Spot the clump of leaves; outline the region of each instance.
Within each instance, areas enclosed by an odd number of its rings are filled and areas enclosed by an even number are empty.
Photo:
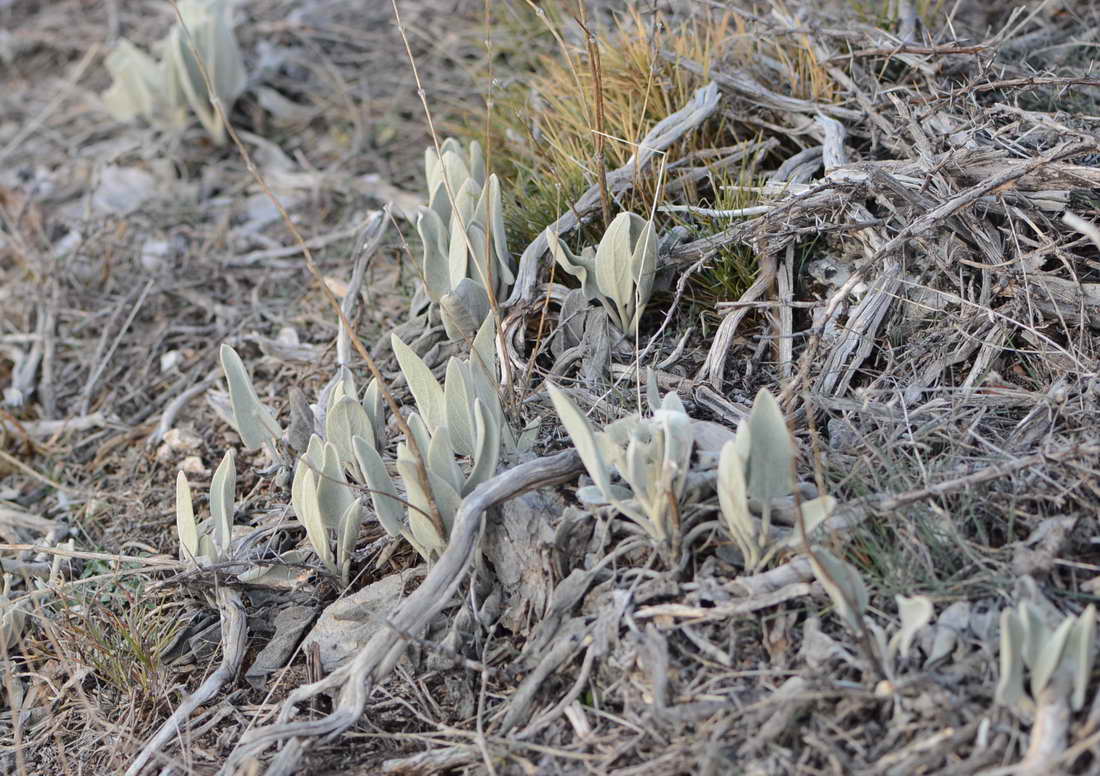
[[[231,527],[233,522],[236,477],[234,452],[231,448],[225,454],[212,479],[209,494],[210,518],[201,524],[196,520],[190,487],[184,472],[179,471],[177,475],[176,498],[176,517],[181,559],[205,563],[215,563],[229,560],[231,553]]]
[[[424,489],[409,440],[398,443],[395,466],[405,490],[400,496],[380,452],[385,446],[383,405],[378,384],[372,381],[360,402],[351,374],[345,369],[326,389],[316,413],[308,404],[294,408],[291,436],[308,440],[295,466],[290,496],[296,516],[305,528],[309,543],[328,571],[347,585],[352,551],[360,530],[362,500],[354,495],[356,486],[367,485],[378,520],[390,535],[405,538],[427,561],[436,558],[445,549],[453,520],[465,496],[495,472],[502,448],[512,449],[518,444],[506,420],[497,390],[499,369],[493,317],[487,315],[473,339],[469,358],[451,357],[442,386],[424,361],[395,334],[391,344],[419,410],[406,419],[419,451],[425,454],[429,490]],[[284,433],[268,408],[260,402],[242,362],[230,345],[222,345],[222,362],[228,379],[233,422],[248,447],[268,446],[273,452]],[[220,466],[210,493],[215,539],[201,534],[194,520],[185,476],[180,473],[177,507],[181,544],[188,555],[225,559],[217,537],[228,529],[225,488],[230,488]],[[456,459],[469,457],[472,466],[465,475]],[[434,522],[432,504],[437,507],[442,524]]]
[[[898,670],[898,658],[907,659],[917,634],[930,623],[935,610],[930,598],[920,595],[909,597],[899,595],[895,597],[901,624],[890,634],[882,627],[866,618],[869,602],[868,590],[858,570],[823,547],[815,547],[809,556],[814,575],[827,592],[845,626],[860,638],[866,657],[886,681],[878,686],[879,691],[887,694],[893,691],[892,683]],[[938,659],[944,656],[935,652],[937,642],[929,659]]]
[[[189,110],[195,114],[218,145],[225,141],[225,128],[212,103],[212,98],[218,99],[227,113],[243,90],[247,80],[241,53],[233,33],[230,0],[178,0],[179,14],[190,38],[179,23],[173,25],[168,35],[153,47],[157,60],[124,39],[107,57],[105,63],[115,83],[102,95],[105,106],[120,122],[140,118],[176,131],[185,127],[189,119]],[[210,95],[195,55],[196,51],[214,87],[214,94]]]
[[[338,446],[329,441],[324,441],[314,433],[310,439],[307,450],[298,460],[292,485],[292,502],[298,519],[305,529],[310,544],[330,574],[338,578],[343,586],[348,584],[351,557],[361,526],[361,500],[354,497],[345,477],[346,460],[342,459]],[[334,551],[331,537],[334,533],[336,538]]]
[[[376,514],[389,534],[404,537],[427,561],[439,556],[445,549],[453,522],[463,498],[495,472],[503,445],[509,449],[516,446],[496,390],[497,361],[495,352],[493,319],[487,316],[476,334],[469,359],[453,357],[448,362],[444,384],[440,385],[424,361],[396,335],[391,338],[394,351],[419,410],[406,419],[420,449],[427,452],[427,467],[430,492],[426,492],[417,473],[415,459],[406,441],[397,445],[396,467],[407,497],[403,503],[378,451],[354,437],[356,460],[371,491]],[[455,457],[470,457],[471,467],[465,475]],[[437,506],[443,525],[437,525],[431,518],[431,502]]]
[[[1044,702],[1053,703],[1068,703],[1075,712],[1082,708],[1095,657],[1096,623],[1096,608],[1091,604],[1078,616],[1067,615],[1057,627],[1052,627],[1043,620],[1037,607],[1029,601],[1021,601],[1015,610],[1007,608],[1001,613],[1000,658],[1000,677],[996,690],[996,701],[1002,705],[1032,708]],[[1024,689],[1024,669],[1030,673],[1030,696]]]
[[[415,223],[423,245],[422,277],[429,297],[438,304],[447,335],[453,339],[472,338],[496,301],[506,295],[515,278],[504,225],[500,182],[495,174],[486,177],[486,165],[479,143],[472,141],[466,153],[455,139],[446,139],[438,151],[430,146],[425,153],[425,167],[430,199],[428,207],[419,209]]]
[[[784,547],[796,547],[803,542],[798,530],[784,542],[774,542],[770,537],[773,506],[777,500],[789,497],[794,489],[794,446],[782,412],[772,394],[766,389],[761,389],[756,396],[750,415],[739,424],[735,440],[724,445],[721,452],[718,471],[718,492],[722,516],[728,530],[744,559],[746,570],[751,573],[765,565]],[[802,518],[800,522],[808,534],[830,515],[835,506],[835,499],[824,494],[814,499],[801,502]]]
[[[384,417],[380,391],[375,381],[368,385],[362,404],[357,398],[357,391],[350,372],[343,370],[323,391],[323,400],[315,413],[303,397],[292,409],[293,418],[287,441],[292,447],[303,450],[295,466],[291,495],[296,516],[305,529],[310,544],[327,571],[346,585],[349,577],[351,556],[361,525],[361,500],[355,497],[346,478],[349,473],[360,482],[364,482],[354,450],[356,437],[371,448],[384,441]],[[270,409],[260,401],[241,359],[230,345],[222,345],[221,360],[229,388],[232,421],[247,448],[266,447],[275,458],[284,433]],[[181,543],[193,556],[210,555],[208,546],[201,544],[201,537],[192,538],[194,518],[188,519],[190,501],[185,479],[180,472],[177,496]],[[215,509],[214,489],[212,485],[211,508],[215,527],[228,531],[227,515]],[[320,425],[324,430],[324,439],[313,430]],[[223,503],[227,496],[219,491],[219,498]],[[211,557],[225,558],[217,553]]]
[[[603,307],[609,319],[620,331],[629,336],[636,334],[642,316],[651,295],[656,267],[657,241],[654,223],[632,213],[624,212],[615,217],[595,250],[587,248],[579,254],[572,253],[551,230],[547,232],[550,250],[556,261],[564,270],[578,279],[581,285],[577,292],[587,301],[598,301]]]
[[[651,372],[647,395],[651,413],[648,418],[637,414],[612,423],[602,431],[595,432],[583,414],[562,390],[552,385],[548,386],[555,409],[578,452],[594,484],[580,489],[577,495],[585,503],[600,505],[610,505],[643,528],[660,547],[674,554],[680,543],[680,504],[685,492],[694,442],[691,420],[676,393],[671,391],[661,399]]]

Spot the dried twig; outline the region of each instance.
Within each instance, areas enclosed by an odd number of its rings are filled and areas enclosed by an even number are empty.
[[[417,633],[448,605],[478,551],[478,539],[482,533],[485,511],[490,507],[515,497],[528,490],[571,480],[582,471],[579,455],[571,450],[519,465],[484,482],[465,498],[455,518],[447,548],[420,586],[402,603],[390,618],[394,627],[379,632],[347,663],[319,682],[298,688],[290,694],[279,716],[279,723],[251,731],[242,737],[220,773],[230,774],[236,766],[280,741],[327,736],[345,730],[357,721],[366,703],[369,688],[381,681],[392,669],[409,644],[398,633]],[[333,712],[320,720],[289,722],[295,707],[320,693],[339,690],[339,698]],[[303,742],[293,744],[299,750]]]

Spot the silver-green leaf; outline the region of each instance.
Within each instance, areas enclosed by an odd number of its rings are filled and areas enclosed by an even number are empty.
[[[381,458],[376,449],[361,437],[355,437],[353,443],[357,459],[371,492],[371,496],[376,515],[388,534],[395,537],[401,536],[404,529],[404,510],[402,501],[397,498],[397,492]]]
[[[749,497],[764,503],[789,494],[793,487],[792,467],[794,453],[790,435],[784,416],[773,396],[767,389],[761,389],[756,396],[749,421],[751,445],[748,485]]]
[[[427,424],[430,432],[446,422],[446,409],[444,391],[424,361],[395,334],[391,338],[391,343],[399,364],[415,400],[419,412]]]
[[[233,450],[229,449],[225,454],[212,479],[209,499],[214,530],[213,537],[214,546],[220,559],[228,558],[231,542],[231,528],[234,512],[235,480],[236,476]]]
[[[253,449],[261,447],[265,443],[274,440],[283,433],[269,409],[260,402],[250,377],[240,357],[231,346],[223,344],[220,353],[222,367],[227,379],[234,417],[238,431],[246,448]]]
[[[901,621],[901,626],[891,639],[889,644],[891,652],[899,653],[903,659],[907,659],[912,642],[917,632],[929,622],[934,612],[933,605],[930,599],[925,596],[919,596],[907,597],[899,595],[895,597]]]
[[[823,548],[817,548],[811,557],[811,563],[815,576],[829,595],[842,619],[851,630],[858,631],[869,601],[867,589],[859,573],[848,563],[835,557],[832,553]]]
[[[197,525],[194,514],[190,488],[186,477],[183,471],[179,471],[177,475],[176,492],[176,507],[177,531],[183,557],[193,559],[198,557],[198,536]]]
[[[602,456],[591,427],[587,420],[565,393],[551,383],[548,388],[551,399],[557,413],[576,448],[590,476],[604,494],[610,493],[610,474]]]

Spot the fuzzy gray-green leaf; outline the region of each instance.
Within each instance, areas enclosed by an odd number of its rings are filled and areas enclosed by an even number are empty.
[[[632,310],[632,318],[624,323],[628,326],[627,332],[633,335],[636,332],[652,291],[656,270],[657,238],[655,228],[652,221],[645,221],[634,247],[631,264],[632,278],[634,286],[628,309]]]
[[[218,98],[228,111],[245,86],[246,78],[240,53],[229,22],[229,7],[224,1],[212,3],[185,0],[179,3],[180,14],[190,33],[190,42],[178,24],[171,29],[162,49],[166,55],[162,66],[176,82],[193,110],[217,144],[224,143],[225,129],[220,117],[213,109],[206,82],[192,52],[192,44],[203,59]]]
[[[646,399],[649,405],[651,415],[654,413],[662,406],[662,398],[658,387],[656,370],[652,368],[647,368],[646,373]]]
[[[595,436],[587,420],[565,393],[556,386],[549,384],[548,388],[551,399],[557,413],[576,448],[590,476],[598,487],[606,494],[610,493],[610,474],[597,444]]]
[[[919,596],[907,597],[899,595],[895,597],[901,621],[901,626],[890,641],[890,649],[899,653],[903,659],[907,659],[912,642],[917,632],[929,622],[934,612],[931,600],[925,596]]]
[[[444,425],[439,427],[433,436],[429,445],[427,460],[429,474],[440,478],[449,484],[453,489],[458,490],[462,487],[462,474],[455,460],[455,452],[451,442],[451,438],[448,427]]]
[[[744,463],[737,451],[735,443],[727,442],[721,450],[718,469],[718,494],[721,513],[728,530],[745,559],[747,567],[754,566],[763,549],[757,536],[757,528],[749,510],[746,479],[744,473]]]
[[[452,357],[448,363],[444,389],[446,408],[447,426],[455,452],[465,457],[474,453],[476,431],[474,426],[473,409],[474,396],[471,391],[467,379],[469,368],[457,358]]]
[[[470,248],[476,250],[484,247],[483,241],[471,236],[470,230],[476,226],[475,219],[476,204],[481,192],[480,185],[474,180],[468,178],[456,191],[450,224],[449,239],[448,270],[451,288],[454,288],[463,277],[470,277],[480,283],[484,284],[476,268],[471,266]]]
[[[341,465],[346,471],[350,471],[357,479],[361,479],[351,439],[356,436],[363,437],[371,446],[376,446],[371,421],[360,403],[350,396],[343,396],[328,412],[326,418],[326,440],[334,446],[338,454]]]
[[[312,470],[306,469],[302,475],[301,490],[302,498],[301,502],[302,510],[298,515],[299,521],[305,528],[311,545],[326,568],[332,573],[337,573],[329,543],[329,535],[325,524],[325,520],[318,494],[318,479]]]
[[[501,444],[500,428],[493,416],[486,411],[480,399],[474,399],[474,405],[476,448],[474,455],[474,464],[460,494],[465,497],[478,485],[494,475],[498,464]]]
[[[488,298],[484,289],[477,283],[467,278],[463,278],[453,291],[446,293],[438,300],[440,315],[443,321],[446,334],[450,340],[468,340],[475,335],[481,322],[489,310]]]
[[[198,536],[197,525],[194,514],[190,488],[186,477],[183,471],[179,471],[177,475],[176,492],[176,507],[177,531],[183,557],[193,559],[198,557]]]
[[[842,619],[852,631],[858,632],[860,623],[869,601],[867,590],[861,576],[850,564],[836,557],[826,549],[818,547],[811,558],[811,563],[815,576],[829,595]]]
[[[631,268],[632,253],[630,240],[631,236],[631,219],[638,217],[624,211],[617,216],[608,227],[598,246],[595,257],[595,270],[597,284],[601,294],[609,300],[615,313],[617,327],[624,332],[628,330],[630,322],[627,310],[633,293],[633,278]]]
[[[784,544],[789,547],[796,548],[803,544],[802,530],[804,526],[807,536],[812,537],[815,529],[830,517],[836,506],[836,499],[827,495],[801,502],[802,520],[796,524],[796,528],[787,539]]]
[[[1022,654],[1025,666],[1032,668],[1037,665],[1041,651],[1049,631],[1036,606],[1029,601],[1025,600],[1020,603],[1017,609],[1017,613],[1024,635],[1022,650]]]
[[[1000,623],[999,678],[995,693],[995,699],[997,703],[1008,706],[1015,706],[1023,696],[1023,647],[1026,636],[1022,622],[1011,608],[1006,608],[1001,612]]]
[[[496,381],[498,374],[498,367],[496,345],[496,322],[491,314],[487,314],[480,323],[472,344],[469,361],[472,369],[478,369],[484,374],[489,382]]]
[[[225,130],[220,117],[213,108],[205,79],[196,62],[192,45],[203,61],[217,97],[227,112],[244,88],[247,80],[240,51],[233,33],[230,17],[231,5],[225,0],[180,0],[179,13],[191,35],[189,42],[180,24],[173,25],[167,36],[157,44],[162,58],[157,62],[125,40],[108,56],[106,64],[114,79],[114,84],[103,96],[105,106],[121,121],[141,116],[152,122],[178,129],[186,123],[188,104],[218,145],[224,142]]]
[[[356,498],[347,508],[340,519],[337,540],[336,563],[341,583],[345,587],[348,583],[351,556],[361,528],[361,498]]]
[[[494,270],[497,274],[495,280],[498,293],[510,288],[515,279],[507,243],[507,235],[503,215],[503,211],[500,182],[494,173],[489,178],[482,195],[482,200],[490,211],[484,216],[483,221],[489,230],[495,255]]]
[[[423,246],[424,256],[422,267],[424,283],[430,298],[436,302],[451,289],[447,255],[447,228],[437,212],[429,208],[422,208],[418,214],[416,225]]]
[[[315,476],[317,496],[325,528],[331,531],[336,530],[339,519],[354,498],[346,482],[343,465],[336,447],[327,441],[324,446],[323,468]]]
[[[282,432],[269,409],[260,402],[247,371],[240,357],[231,346],[223,344],[220,352],[221,362],[227,381],[237,429],[246,448],[253,449],[261,447],[264,443],[277,438]]]
[[[480,184],[484,184],[486,177],[486,164],[483,152],[480,143],[476,140],[472,140],[469,145],[467,166],[469,171],[469,175],[473,178]],[[456,144],[461,149],[461,145],[456,140]]]
[[[773,396],[767,389],[761,389],[756,396],[749,421],[751,445],[748,486],[749,496],[763,503],[789,494],[792,489],[792,479],[793,447],[784,416]]]
[[[416,471],[416,466],[404,444],[399,444],[396,466],[406,487],[406,496],[410,506],[408,511],[409,529],[418,547],[427,560],[437,557],[445,550],[447,537],[439,534],[430,518],[431,510],[431,496],[424,491]],[[437,502],[437,506],[442,510],[442,506]],[[429,484],[432,478],[429,471]]]
[[[379,448],[384,447],[386,438],[385,429],[385,413],[381,390],[377,379],[372,379],[364,392],[362,404],[369,417],[373,433],[374,447]]]
[[[499,393],[501,386],[495,348],[494,319],[490,315],[483,324],[475,341],[468,364],[469,370],[465,373],[468,380],[468,387],[472,396],[480,399],[486,411],[492,418],[499,430],[502,446],[507,450],[513,450],[517,442],[506,418]],[[483,356],[488,352],[492,353],[488,359]]]
[[[1095,657],[1096,629],[1096,607],[1092,603],[1078,617],[1066,649],[1065,660],[1069,660],[1072,672],[1073,690],[1071,706],[1077,712],[1083,707]]]
[[[291,501],[297,514],[301,515],[304,508],[302,484],[304,471],[308,470],[319,473],[324,467],[324,442],[317,434],[313,434],[310,438],[306,451],[301,455],[296,465],[291,490]]]
[[[1033,699],[1038,699],[1040,693],[1046,686],[1050,679],[1059,668],[1065,648],[1075,622],[1075,617],[1067,616],[1051,634],[1045,639],[1040,649],[1036,663],[1031,668],[1031,693]]]
[[[683,410],[678,397],[673,391],[666,397],[662,407],[655,415],[654,420],[663,431],[663,466],[671,468],[673,492],[677,502],[683,495],[694,446],[694,434],[691,419]]]
[[[158,105],[162,84],[158,64],[147,54],[139,49],[126,39],[122,39],[106,57],[104,63],[113,80],[112,86],[102,95],[102,99],[109,112],[119,121],[129,121],[142,116],[152,116]]]
[[[402,502],[396,498],[397,492],[381,458],[376,449],[361,437],[354,437],[353,444],[357,459],[371,493],[371,498],[377,517],[389,535],[396,537],[401,536],[404,528],[404,508]]]
[[[209,499],[214,530],[214,544],[220,558],[225,559],[228,555],[231,542],[231,528],[234,511],[235,479],[236,477],[233,450],[229,449],[225,454],[212,479]]]
[[[418,413],[413,412],[406,419],[406,421],[420,455],[426,459],[431,442],[431,432],[427,427],[424,421]],[[414,454],[408,439],[405,444],[409,447],[409,457],[413,460]],[[425,467],[427,463],[425,459]]]
[[[580,281],[582,291],[586,299],[595,299],[599,294],[598,284],[596,280],[594,260],[591,256],[577,255],[573,254],[565,244],[561,242],[552,228],[548,227],[545,234],[550,252],[559,266]]]
[[[422,359],[395,334],[390,336],[393,350],[415,400],[419,412],[426,422],[430,431],[446,422],[445,399],[443,389]]]

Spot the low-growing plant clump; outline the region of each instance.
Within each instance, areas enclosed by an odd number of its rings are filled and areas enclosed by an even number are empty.
[[[1089,773],[1097,767],[1096,599],[1098,267],[1096,119],[1059,100],[1097,101],[1074,30],[1096,10],[1071,2],[1056,13],[1011,13],[971,40],[957,34],[983,14],[933,3],[671,6],[660,15],[639,4],[489,2],[452,37],[468,68],[488,82],[485,114],[448,116],[465,137],[440,137],[432,81],[454,68],[423,44],[459,22],[392,3],[392,50],[408,56],[410,81],[426,124],[415,195],[356,164],[374,146],[411,160],[401,129],[368,126],[360,47],[346,36],[377,9],[303,7],[276,21],[273,5],[186,0],[148,55],[124,37],[102,61],[114,82],[97,99],[94,132],[118,136],[65,228],[42,208],[58,181],[0,177],[0,252],[34,304],[8,323],[3,460],[13,484],[2,491],[0,771],[24,774],[94,769],[124,773],[466,772],[721,773]],[[0,164],[21,144],[44,155],[43,139],[0,123]],[[110,312],[84,310],[96,278],[112,294]],[[297,126],[309,142],[272,141]],[[155,193],[170,180],[176,209]],[[108,327],[88,346],[89,320]],[[181,227],[178,204],[199,215]]]

